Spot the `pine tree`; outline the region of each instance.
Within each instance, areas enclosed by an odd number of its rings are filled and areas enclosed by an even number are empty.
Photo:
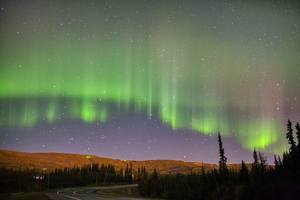
[[[205,176],[205,172],[203,162],[202,163],[201,171],[202,173],[203,178]]]
[[[129,175],[128,180],[130,182],[132,182],[132,176],[133,172],[132,163],[131,161],[129,171],[128,177]]]
[[[298,141],[297,148],[299,152],[300,150],[300,127],[298,122],[297,125],[295,127],[297,131],[296,133],[297,137],[297,143]]]
[[[290,152],[293,152],[296,146],[296,144],[294,140],[293,133],[292,124],[290,120],[288,120],[287,129],[288,132],[286,134],[286,139],[288,139],[288,143],[291,145],[290,150]]]
[[[148,177],[147,176],[146,168],[144,166],[143,175],[144,180],[147,180]]]
[[[289,158],[288,154],[289,156],[288,152],[284,152],[283,154],[282,161],[282,165],[286,167],[289,166]]]
[[[298,122],[295,127],[297,131],[296,133],[297,137],[297,143],[298,141],[297,148],[297,153],[296,162],[298,166],[297,167],[299,170],[300,162],[300,127]],[[300,170],[299,173],[300,175]]]
[[[140,182],[141,178],[141,172],[139,166],[138,168],[138,182]]]
[[[257,167],[258,163],[258,158],[257,153],[255,147],[253,153],[254,162],[252,166],[253,166]]]
[[[220,133],[218,133],[218,137],[219,149],[220,156],[219,165],[219,172],[222,173],[226,173],[227,171],[227,167],[226,162],[227,164],[227,159],[224,154],[224,150],[222,141]]]
[[[128,179],[129,176],[129,173],[128,162],[125,170],[125,182],[130,182],[128,181],[129,177]]]
[[[158,174],[155,167],[152,175],[152,178],[155,180],[159,179],[158,178]]]
[[[264,176],[266,168],[266,160],[267,162],[266,158],[265,158],[263,153],[259,152],[260,167],[262,180],[264,180]]]
[[[244,161],[242,159],[242,163],[240,171],[240,175],[239,179],[241,184],[245,183],[248,184],[250,182],[248,174],[248,169]]]
[[[252,176],[255,181],[258,181],[259,177],[259,176],[258,172],[259,174],[258,167],[259,169],[258,165],[259,167],[258,158],[258,157],[256,149],[254,148],[253,154],[254,162],[252,164],[251,172]]]
[[[282,161],[279,155],[278,158],[278,162],[279,166],[282,166]]]
[[[276,155],[274,155],[274,158],[275,170],[278,170],[279,163],[278,162]]]
[[[120,181],[123,182],[124,182],[123,172],[123,168],[122,167],[119,171],[120,177]]]

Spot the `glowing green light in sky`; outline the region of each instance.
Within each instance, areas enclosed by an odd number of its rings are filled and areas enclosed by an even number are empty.
[[[1,59],[0,78],[0,127],[19,127],[34,126],[43,121],[53,123],[63,119],[69,120],[80,119],[88,123],[109,121],[112,112],[133,113],[147,113],[149,120],[155,114],[167,125],[171,126],[174,130],[179,129],[193,130],[207,135],[216,134],[220,131],[222,135],[236,138],[245,149],[267,149],[276,147],[276,152],[281,153],[286,147],[278,143],[284,130],[286,118],[293,118],[296,114],[300,98],[298,90],[290,88],[298,87],[300,71],[294,68],[299,65],[299,52],[294,44],[299,44],[299,39],[295,34],[295,22],[283,21],[273,17],[260,18],[260,10],[249,7],[231,13],[221,22],[211,17],[201,17],[196,14],[206,10],[195,10],[193,15],[187,13],[179,15],[165,16],[139,21],[139,17],[116,22],[111,19],[103,21],[99,19],[88,20],[93,12],[85,13],[88,17],[80,21],[75,15],[71,21],[64,23],[49,18],[53,23],[37,24],[35,28],[28,24],[29,19],[16,20],[13,15],[7,11],[6,17],[11,18],[18,26],[9,28],[12,22],[3,21],[0,46]],[[271,10],[269,14],[277,14],[286,17],[290,16],[283,8],[276,11]],[[264,29],[264,24],[274,24],[268,29]],[[64,20],[66,15],[57,17]],[[256,23],[258,19],[263,23]],[[251,19],[246,18],[248,13]]]

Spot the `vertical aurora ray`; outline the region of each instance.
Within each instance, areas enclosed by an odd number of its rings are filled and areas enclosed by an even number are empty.
[[[96,115],[95,110],[96,112],[95,106],[93,101],[92,103],[92,101],[88,99],[84,99],[82,105],[82,109],[81,111],[82,115],[82,119],[85,121],[90,123],[96,120]]]
[[[58,112],[56,109],[56,105],[57,106],[55,102],[51,103],[49,103],[49,107],[47,113],[47,122],[49,123],[53,123],[55,119],[55,114],[59,113]]]
[[[47,12],[53,5],[36,5],[36,12],[26,12],[22,14],[16,6],[6,6],[0,15],[9,21],[3,20],[0,45],[1,60],[0,77],[0,128],[15,127],[24,128],[46,122],[51,124],[64,120],[81,120],[87,123],[99,122],[104,123],[110,120],[112,113],[146,113],[150,120],[153,114],[159,116],[162,121],[173,129],[193,130],[206,135],[215,135],[220,131],[224,136],[237,138],[243,148],[251,150],[255,148],[280,153],[287,148],[280,142],[287,118],[295,121],[299,120],[299,79],[299,40],[298,31],[299,11],[289,3],[281,2],[275,6],[237,3],[233,7],[224,3],[208,5],[196,2],[164,5],[160,2],[156,4],[149,3],[147,10],[141,5],[120,10],[123,5],[105,6],[95,2],[94,8],[87,6],[86,12],[75,6],[70,9],[61,5],[56,5],[64,11],[55,17]],[[28,5],[22,5],[25,11]]]
[[[245,149],[246,148],[254,149],[256,146],[263,149],[268,145],[276,142],[278,138],[276,134],[280,129],[276,123],[269,119],[264,119],[263,117],[262,122],[254,121],[253,124],[248,125],[248,129],[247,132],[248,132],[245,137],[247,142],[243,145]]]
[[[152,89],[153,91],[152,83],[153,85],[152,78],[152,66],[150,62],[149,64],[149,71],[148,80],[147,95],[147,100],[146,98],[147,104],[147,114],[149,119],[151,119],[152,115],[152,102],[153,94],[151,93],[153,93]]]

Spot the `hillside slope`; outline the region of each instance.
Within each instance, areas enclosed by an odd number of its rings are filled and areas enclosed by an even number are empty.
[[[154,167],[160,174],[177,173],[190,173],[191,171],[196,172],[201,171],[202,165],[201,163],[187,162],[172,160],[155,160],[137,161],[133,161],[129,160],[125,161],[117,159],[104,158],[95,156],[90,156],[78,154],[54,153],[29,153],[10,151],[4,150],[0,150],[0,167],[4,167],[16,169],[34,168],[44,170],[55,170],[55,168],[70,168],[76,166],[80,167],[84,165],[95,163],[101,166],[102,164],[106,165],[111,164],[115,166],[116,170],[118,170],[121,168],[125,169],[128,163],[129,165],[131,161],[132,163],[133,170],[137,170],[138,167],[145,167],[147,171],[153,171]],[[203,163],[205,171],[209,171],[214,169],[218,169],[217,165]],[[227,168],[235,169],[235,170],[240,168],[240,164],[229,164]],[[249,167],[252,164],[248,164]]]

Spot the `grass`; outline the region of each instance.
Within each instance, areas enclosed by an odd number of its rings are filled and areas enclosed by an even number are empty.
[[[139,194],[137,185],[134,187],[128,187],[116,188],[112,188],[100,190],[99,190],[95,193],[102,195],[111,196],[128,197],[142,197]],[[130,193],[127,191],[131,191]]]
[[[50,198],[46,196],[44,192],[35,192],[31,193],[21,193],[11,194],[1,195],[0,198],[2,200],[51,200]]]

